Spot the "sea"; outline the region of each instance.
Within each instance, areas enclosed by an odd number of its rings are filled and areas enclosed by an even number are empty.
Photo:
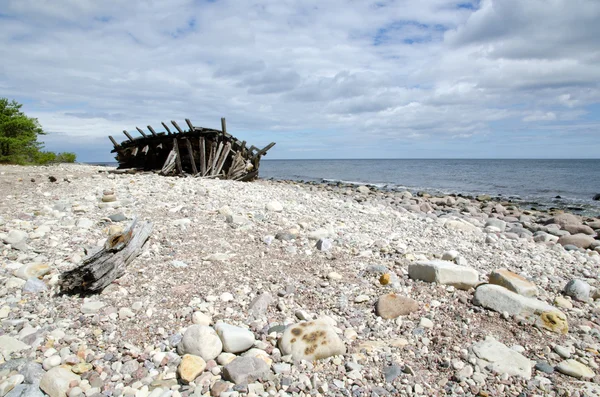
[[[514,202],[523,208],[533,208],[543,210],[558,208],[589,216],[600,217],[600,201],[593,200],[594,196],[600,193],[600,159],[390,159],[346,159],[324,160],[275,160],[261,159],[260,179],[289,180],[334,184],[339,182],[356,185],[371,185],[384,190],[408,190],[414,193],[424,191],[433,194],[458,194],[468,196],[486,194],[499,199]],[[117,166],[117,163],[101,163],[105,165]]]
[[[388,190],[408,190],[414,193],[420,191],[436,194],[459,194],[471,196],[485,194],[505,200],[514,202],[525,208],[534,208],[544,210],[559,208],[589,216],[600,216],[600,201],[593,200],[594,196],[600,193],[600,159],[455,159],[380,159],[340,160],[272,160],[262,159],[260,169],[260,177],[266,179],[297,180],[330,183],[344,182],[357,185],[365,184]]]

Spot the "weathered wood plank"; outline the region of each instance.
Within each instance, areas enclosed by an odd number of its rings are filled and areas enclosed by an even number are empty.
[[[275,142],[271,142],[270,144],[266,146],[262,149],[257,152],[253,157],[255,158],[263,155],[275,145]]]
[[[189,157],[190,157],[190,160],[192,168],[193,175],[196,175],[198,172],[194,157],[192,145],[189,139],[185,139]]]
[[[154,137],[158,136],[156,132],[155,131],[152,126],[148,125],[147,127],[148,129]]]
[[[200,150],[199,148],[200,156],[200,165],[201,169],[200,171],[202,176],[204,176],[206,172],[206,152],[205,141],[204,137],[200,137],[199,140],[199,144]]]
[[[153,226],[151,222],[141,222],[138,226],[135,218],[130,226],[121,233],[115,234],[109,237],[103,248],[84,259],[82,265],[68,271],[63,272],[59,277],[59,285],[63,293],[95,293],[100,292],[115,280],[124,274],[128,265],[140,254],[142,248],[151,234]]]
[[[214,171],[216,170],[217,163],[222,151],[223,147],[223,141],[219,142],[218,147],[216,154],[213,159],[211,175],[215,175]]]
[[[223,117],[222,116],[221,121],[222,132],[224,136],[227,136],[226,121],[227,120]]]
[[[216,171],[213,172],[213,175],[219,175],[223,167],[229,153],[231,147],[231,143],[228,142],[225,146],[223,151],[217,163],[217,166]]]
[[[178,139],[177,138],[173,138],[173,150],[175,151],[176,155],[176,160],[175,158],[176,163],[177,171],[178,174],[182,174],[182,167],[181,158],[180,156]]]

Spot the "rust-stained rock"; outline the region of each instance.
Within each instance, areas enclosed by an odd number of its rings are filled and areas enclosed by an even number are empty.
[[[523,296],[532,297],[536,296],[538,291],[536,285],[532,283],[525,278],[506,269],[502,268],[503,269],[498,269],[492,272],[489,277],[489,283],[499,285]]]
[[[536,323],[538,326],[549,331],[561,334],[567,334],[569,329],[568,324],[567,318],[563,313],[554,311],[548,312],[543,312],[539,317]]]
[[[320,320],[297,323],[287,328],[279,341],[279,346],[283,354],[291,354],[295,360],[301,360],[314,361],[336,355],[344,354],[346,350],[342,341],[335,331],[333,327]]]

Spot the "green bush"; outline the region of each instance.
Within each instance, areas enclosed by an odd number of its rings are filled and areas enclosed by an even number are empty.
[[[76,154],[71,152],[61,152],[63,153],[58,153],[56,156],[56,161],[60,163],[74,163],[76,160]]]

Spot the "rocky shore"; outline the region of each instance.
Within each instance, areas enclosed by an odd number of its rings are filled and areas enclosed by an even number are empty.
[[[0,166],[0,250],[0,397],[36,396],[67,397],[133,396],[140,397],[222,396],[592,396],[600,394],[600,325],[599,312],[600,220],[560,212],[549,213],[526,210],[482,196],[476,198],[413,196],[410,192],[378,191],[365,186],[319,185],[271,181],[246,183],[188,178],[167,178],[151,174],[121,175],[108,174],[105,167],[68,165],[48,167]],[[99,294],[85,296],[62,294],[58,286],[60,274],[80,264],[87,253],[103,245],[108,235],[126,227],[133,218],[153,222],[153,231],[140,256],[128,268],[127,273]]]

